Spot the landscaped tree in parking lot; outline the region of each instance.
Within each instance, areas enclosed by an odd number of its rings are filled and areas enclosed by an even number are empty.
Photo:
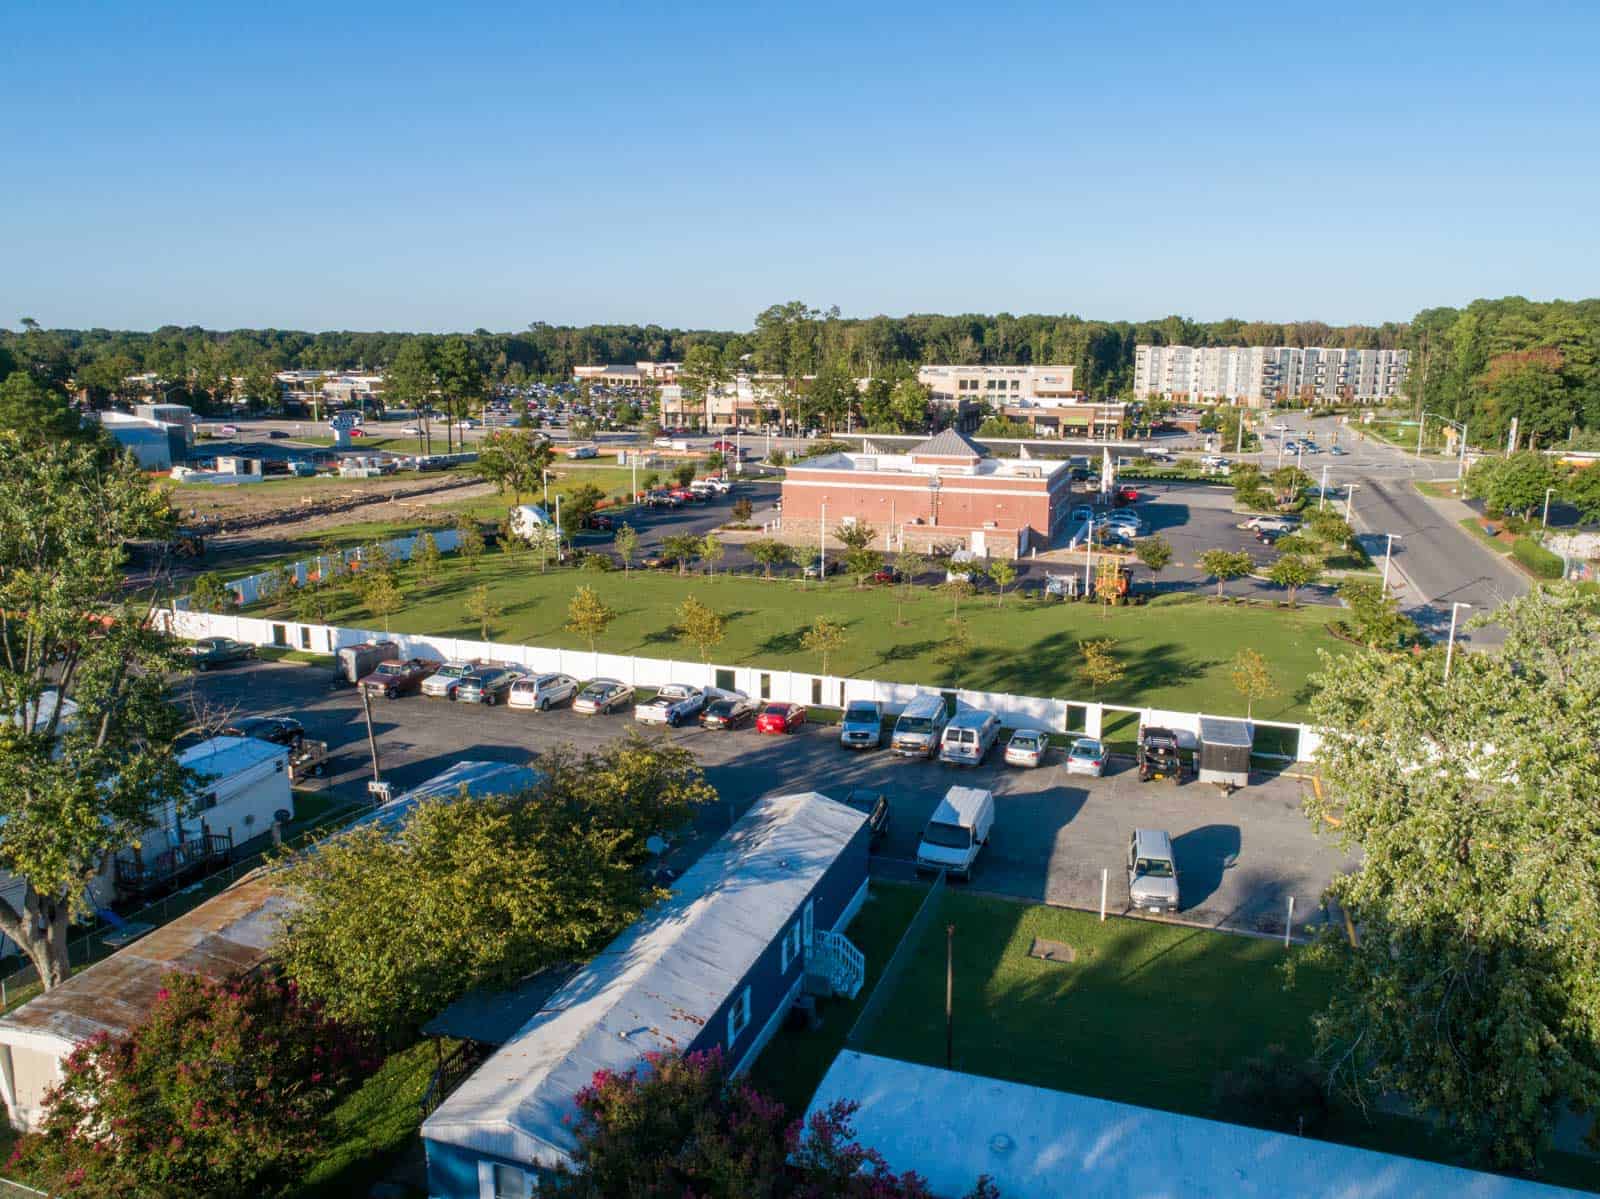
[[[187,781],[171,750],[182,721],[167,692],[168,673],[182,668],[168,638],[151,628],[152,610],[125,596],[122,545],[126,540],[169,537],[175,524],[165,494],[152,490],[129,456],[107,457],[95,445],[63,442],[31,446],[0,432],[0,669],[0,794],[0,867],[11,881],[0,897],[0,930],[22,949],[48,989],[66,978],[69,919],[87,913],[88,889],[109,855],[141,837],[168,804],[183,804]]]
[[[613,541],[613,547],[623,564],[626,577],[631,570],[631,563],[637,552],[638,546],[638,534],[632,525],[625,523],[616,528]]]
[[[1224,583],[1232,579],[1247,576],[1254,568],[1254,562],[1249,553],[1241,551],[1237,552],[1218,549],[1203,552],[1199,564],[1206,574],[1217,580],[1216,598],[1222,598]]]
[[[715,573],[715,565],[725,557],[725,550],[721,541],[714,532],[708,532],[701,540],[700,556],[706,565],[706,573],[710,575]]]
[[[1135,547],[1135,557],[1155,576],[1170,563],[1173,555],[1173,549],[1169,541],[1160,535],[1156,535],[1140,540]]]
[[[687,574],[689,565],[698,557],[703,547],[701,538],[692,534],[672,534],[663,539],[662,553],[665,557],[675,562],[679,576]]]
[[[877,535],[876,530],[867,522],[857,521],[850,523],[843,523],[834,530],[834,535],[846,548],[844,559],[846,569],[855,579],[857,588],[864,586],[867,579],[882,567],[883,556],[872,547]]]
[[[289,976],[338,1018],[378,1030],[414,1027],[475,986],[506,987],[545,965],[583,960],[633,920],[659,896],[645,872],[650,837],[677,834],[689,823],[696,808],[716,799],[689,751],[629,736],[593,753],[549,750],[537,762],[543,780],[529,791],[508,797],[438,799],[418,806],[395,835],[370,827],[334,837],[288,865],[283,878],[298,906],[274,950]]]
[[[1492,614],[1506,641],[1493,653],[1456,648],[1451,676],[1444,680],[1441,650],[1418,656],[1357,652],[1323,656],[1309,719],[1325,734],[1315,757],[1324,787],[1306,798],[1307,816],[1343,849],[1359,854],[1359,868],[1337,876],[1328,894],[1349,915],[1354,937],[1327,929],[1308,960],[1335,977],[1333,998],[1315,1025],[1321,1062],[1332,1082],[1366,1105],[1396,1094],[1461,1137],[1490,1165],[1533,1170],[1563,1106],[1594,1113],[1600,1106],[1600,824],[1595,821],[1594,788],[1600,742],[1600,604],[1571,584],[1558,584],[1507,603]]]
[[[746,548],[753,560],[762,566],[764,578],[770,580],[775,567],[787,564],[793,560],[793,549],[785,543],[772,539],[763,539],[749,543]]]
[[[1321,566],[1315,559],[1294,554],[1285,554],[1277,559],[1268,571],[1268,577],[1274,584],[1285,587],[1288,592],[1288,602],[1291,607],[1295,606],[1298,590],[1302,587],[1315,583],[1321,576]]]

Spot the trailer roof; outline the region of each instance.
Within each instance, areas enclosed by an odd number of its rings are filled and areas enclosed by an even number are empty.
[[[1253,744],[1252,726],[1246,721],[1215,717],[1201,716],[1199,720],[1200,742],[1208,744],[1251,748]]]

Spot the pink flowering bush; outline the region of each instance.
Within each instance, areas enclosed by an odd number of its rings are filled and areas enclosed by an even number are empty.
[[[624,1073],[600,1071],[576,1097],[577,1170],[555,1180],[550,1193],[577,1199],[623,1196],[639,1199],[932,1199],[924,1181],[912,1171],[897,1175],[876,1151],[856,1145],[849,1121],[857,1105],[836,1103],[804,1123],[788,1120],[783,1105],[758,1091],[745,1079],[730,1077],[720,1051],[687,1055],[648,1055],[643,1067]],[[969,1199],[998,1199],[998,1191],[985,1179],[979,1179]]]
[[[126,1037],[100,1036],[82,1045],[66,1060],[63,1081],[47,1095],[41,1130],[20,1142],[11,1165],[54,1194],[109,1196],[271,1196],[295,1179],[320,1141],[324,1119],[345,1091],[379,1064],[369,1039],[329,1020],[290,983],[259,976],[224,984],[178,973],[167,977],[146,1021]]]

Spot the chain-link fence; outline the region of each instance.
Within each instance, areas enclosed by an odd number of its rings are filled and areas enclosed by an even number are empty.
[[[946,874],[941,869],[919,908],[908,925],[846,1038],[846,1048],[863,1052],[884,1007],[897,988],[900,978],[915,952],[915,947],[927,925],[941,906],[946,884]]]
[[[108,957],[139,934],[158,928],[211,898],[282,852],[302,849],[368,810],[365,805],[358,804],[332,809],[282,841],[282,849],[271,845],[242,857],[136,911],[122,915],[120,925],[103,924],[67,942],[68,969],[75,971]],[[40,993],[38,972],[25,956],[15,956],[0,964],[0,1011],[7,1011]]]

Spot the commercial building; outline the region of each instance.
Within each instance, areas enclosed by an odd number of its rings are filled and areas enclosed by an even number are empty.
[[[1063,460],[1001,459],[986,456],[971,440],[953,430],[946,430],[902,453],[860,452],[839,452],[791,464],[782,486],[784,531],[808,538],[850,522],[864,522],[885,533],[893,545],[919,549],[956,540],[978,554],[1013,557],[1035,547],[1046,548],[1066,520],[1071,506],[1069,463]]]
[[[164,471],[187,460],[192,439],[192,426],[108,411],[96,414],[101,426],[121,448],[129,451],[142,469]]]
[[[850,1121],[858,1141],[879,1151],[895,1171],[916,1170],[933,1195],[951,1199],[968,1193],[979,1175],[987,1175],[1006,1199],[1133,1199],[1148,1196],[1294,1196],[1300,1199],[1335,1199],[1357,1195],[1377,1199],[1454,1195],[1485,1199],[1577,1199],[1580,1192],[1292,1135],[997,1080],[845,1050],[835,1060],[812,1098],[806,1119],[840,1100],[859,1104]]]
[[[671,383],[676,380],[681,363],[669,362],[642,361],[631,364],[615,364],[580,366],[574,368],[573,379],[575,383],[617,388],[639,389]]]
[[[776,419],[783,378],[777,375],[740,372],[727,383],[714,388],[704,400],[686,395],[681,384],[671,383],[660,387],[661,421],[666,426],[722,430],[732,428],[759,428]],[[804,376],[797,381],[803,390],[815,376]]]
[[[750,1065],[803,991],[855,995],[864,980],[864,960],[842,933],[866,896],[869,830],[863,814],[813,791],[761,799],[673,885],[673,896],[655,907],[530,1012],[518,1031],[425,1120],[421,1132],[428,1159],[428,1194],[439,1199],[534,1195],[541,1174],[573,1164],[575,1097],[602,1070],[623,1072],[641,1065],[649,1053],[720,1051],[736,1072]]]
[[[1253,407],[1290,400],[1305,402],[1383,401],[1399,395],[1404,387],[1409,351],[1330,348],[1151,345],[1139,345],[1135,350],[1134,392],[1140,396],[1159,395],[1187,401],[1239,401]]]
[[[933,402],[945,406],[954,406],[963,403],[987,403],[995,408],[1022,401],[1043,403],[1081,401],[1085,395],[1074,386],[1075,368],[1071,365],[963,365],[929,364],[919,368],[918,381],[929,388]]]

